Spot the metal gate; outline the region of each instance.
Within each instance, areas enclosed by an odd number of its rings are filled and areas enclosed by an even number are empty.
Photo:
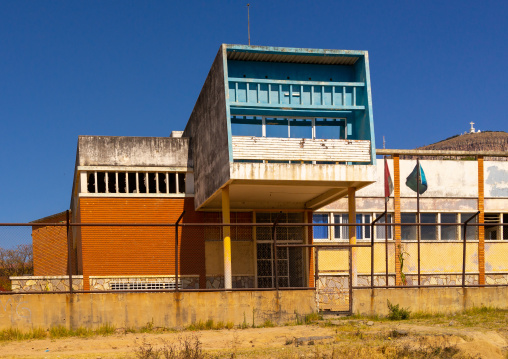
[[[352,278],[351,255],[351,247],[321,248],[317,245],[315,248],[315,276],[316,298],[317,305],[320,312],[348,313],[352,313]]]

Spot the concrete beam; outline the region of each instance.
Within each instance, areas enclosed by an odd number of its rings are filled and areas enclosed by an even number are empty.
[[[426,156],[477,156],[500,157],[508,157],[508,151],[463,151],[441,150],[417,150],[395,149],[376,149],[376,155],[392,155],[396,154],[401,155]]]
[[[320,195],[305,203],[305,208],[310,209],[318,209],[339,199],[347,195],[347,188],[334,188],[336,189],[331,189]]]

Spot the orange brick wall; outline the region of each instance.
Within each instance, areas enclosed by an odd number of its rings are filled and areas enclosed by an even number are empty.
[[[98,275],[175,275],[175,227],[81,227],[81,247],[84,284],[84,289],[89,290],[89,276]],[[202,222],[201,214],[194,211],[193,198],[80,198],[80,214],[82,223],[175,223],[182,212],[187,211],[181,223],[190,222]],[[200,275],[200,288],[206,286],[205,267],[204,237],[201,229],[180,227],[179,239],[180,247],[180,255],[179,268],[181,275],[192,274]]]
[[[34,276],[52,276],[68,274],[68,264],[67,259],[68,255],[67,236],[67,230],[66,226],[32,226],[32,232],[34,267]],[[66,214],[64,213],[59,216],[50,218],[46,223],[58,223],[66,221]]]

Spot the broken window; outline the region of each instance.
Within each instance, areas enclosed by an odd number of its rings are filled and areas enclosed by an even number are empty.
[[[106,184],[105,179],[106,177],[105,172],[97,172],[96,175],[97,189],[96,193],[106,193]]]
[[[148,189],[149,189],[148,193],[157,193],[157,178],[156,173],[148,173]]]
[[[115,193],[117,192],[116,181],[116,173],[114,172],[106,172],[107,178],[107,183],[108,193]]]
[[[87,180],[87,189],[88,193],[94,193],[96,192],[95,187],[95,172],[93,172],[89,174]]]
[[[346,118],[309,118],[293,117],[287,118],[283,117],[263,116],[240,116],[232,115],[231,120],[232,136],[246,136],[261,137],[284,138],[330,139],[346,139],[352,132],[351,124],[348,124]]]
[[[146,188],[146,173],[138,173],[137,188],[138,188],[137,193],[147,193]]]
[[[128,174],[127,172],[128,186],[128,193],[138,193],[137,190],[137,178],[136,173],[130,172]]]
[[[172,193],[176,193],[176,173],[169,173],[169,192]]]
[[[113,172],[93,171],[86,174],[86,188],[88,193],[118,193],[124,194],[128,193],[135,194],[186,194],[186,173],[168,172]]]
[[[185,173],[178,173],[178,193],[185,193],[185,188],[186,190],[185,183],[185,177],[186,179]]]
[[[127,189],[127,185],[126,181],[127,173],[122,172],[118,172],[117,174],[118,178],[118,192],[121,193],[126,193]]]
[[[167,193],[166,178],[166,174],[164,173],[157,173],[158,188],[158,193]]]

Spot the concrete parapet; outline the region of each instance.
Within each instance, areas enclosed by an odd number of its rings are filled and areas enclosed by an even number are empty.
[[[154,327],[181,328],[200,321],[231,322],[235,324],[260,325],[269,320],[276,323],[283,323],[296,320],[296,316],[309,314],[316,311],[314,290],[282,291],[185,292],[128,293],[44,294],[20,294],[0,296],[0,330],[14,327],[24,331],[34,328],[48,328],[60,325],[70,328],[84,327],[95,328],[108,323],[118,328],[139,328],[153,322]]]

